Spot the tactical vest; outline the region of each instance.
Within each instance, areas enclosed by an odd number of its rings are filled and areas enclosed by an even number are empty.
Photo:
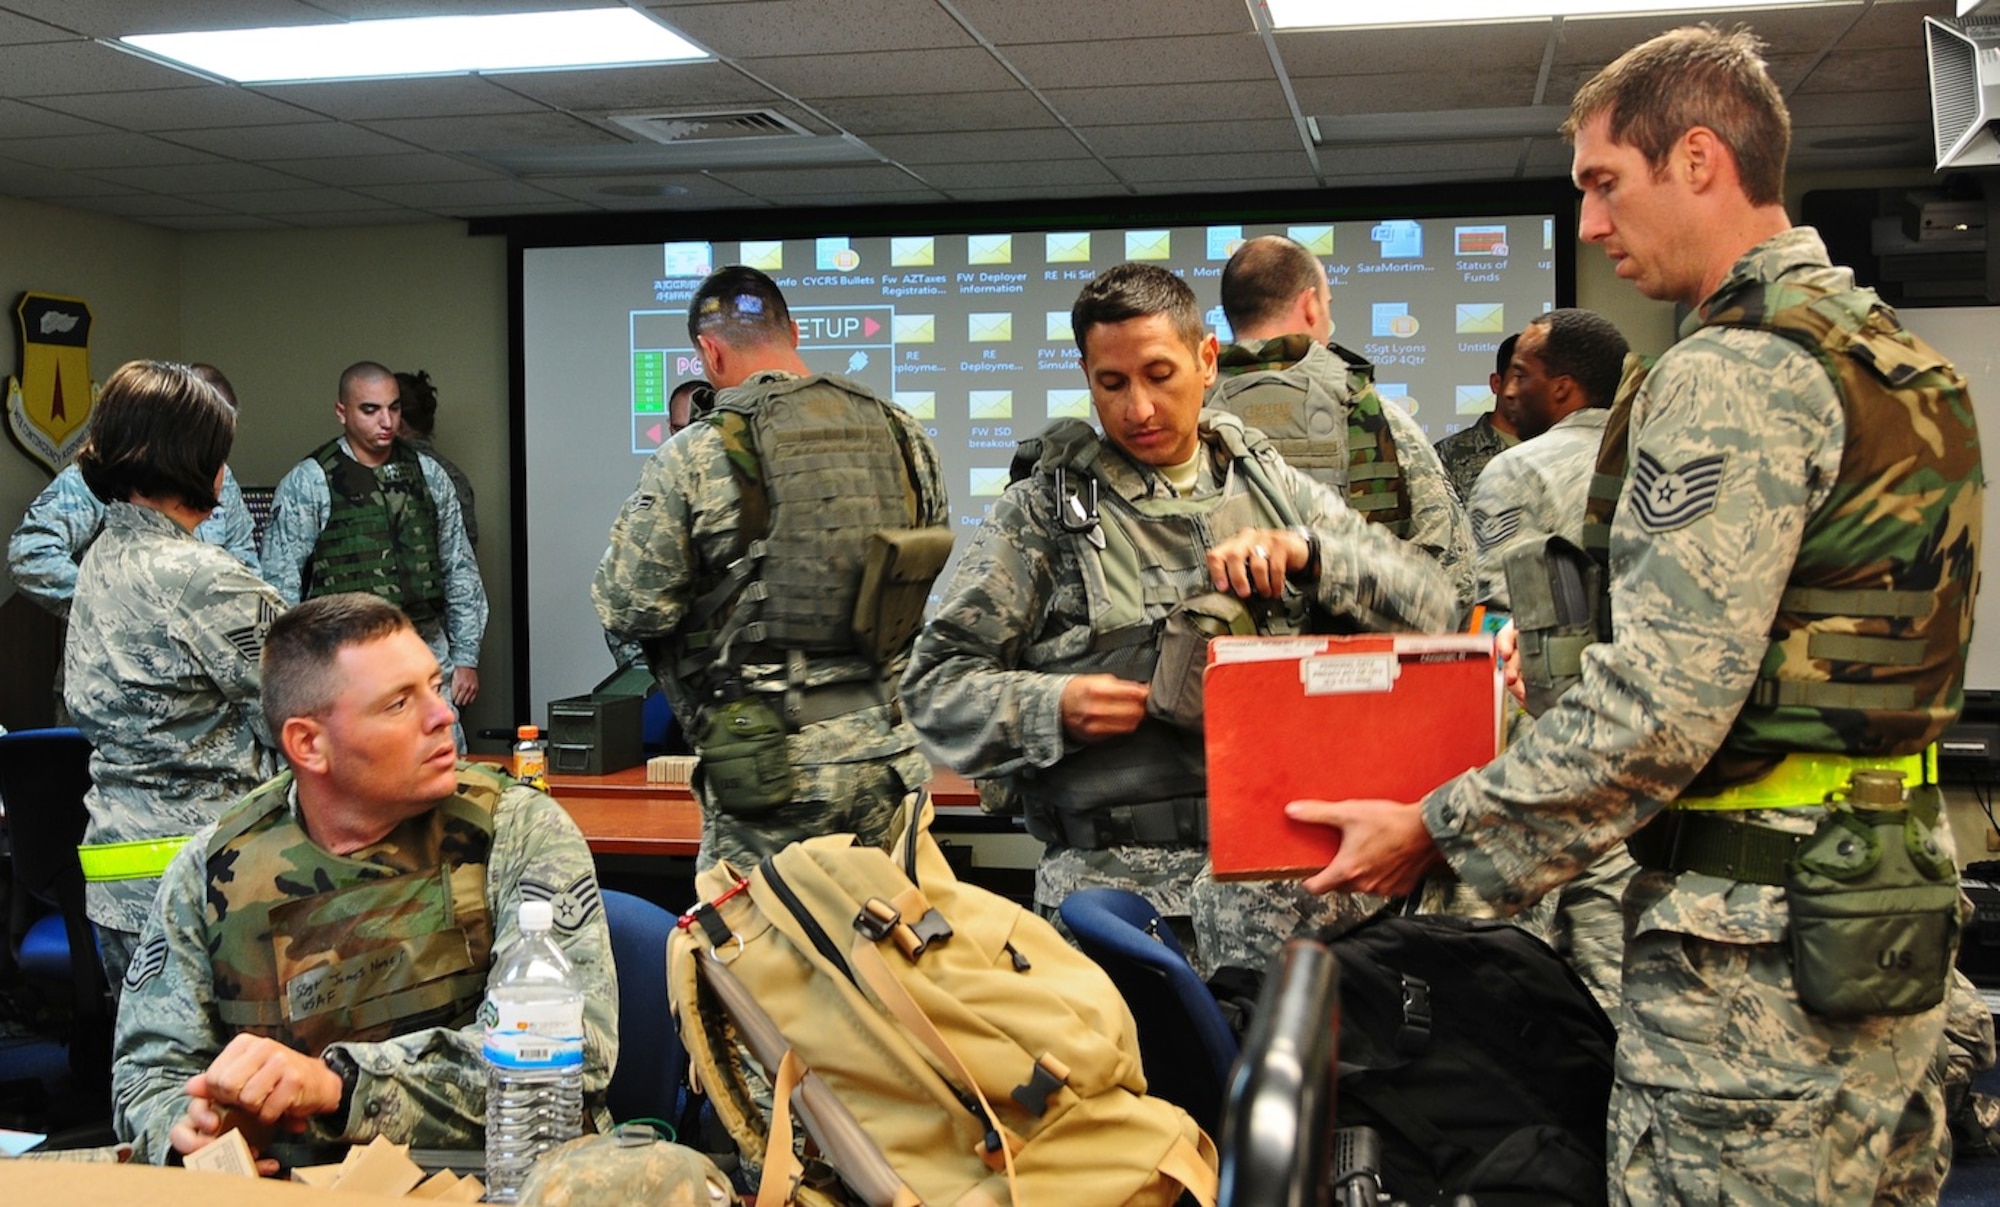
[[[856,384],[830,376],[758,381],[759,388],[725,391],[704,422],[720,431],[742,505],[737,559],[697,584],[697,597],[674,661],[682,679],[718,679],[747,662],[783,663],[793,655],[860,656],[851,627],[871,533],[914,526],[923,514],[913,451],[881,401]]]
[[[1827,501],[1809,517],[1752,692],[1716,755],[1688,791],[1704,795],[1759,779],[1787,753],[1798,751],[1904,757],[1924,750],[1959,713],[1971,627],[1983,485],[1977,435],[1965,382],[1942,355],[1902,327],[1893,311],[1867,290],[1832,292],[1782,282],[1746,285],[1716,299],[1702,311],[1702,326],[1759,329],[1791,340],[1815,355],[1837,386],[1845,419],[1845,439],[1837,477]],[[1587,507],[1586,545],[1607,568],[1610,524],[1628,471],[1630,415],[1646,368],[1629,366],[1604,437]]]
[[[1267,467],[1269,444],[1232,414],[1204,410],[1201,421],[1220,448],[1204,443],[1204,450],[1225,461],[1223,489],[1200,498],[1177,497],[1165,490],[1134,492],[1131,485],[1138,470],[1082,420],[1064,418],[1021,446],[1012,468],[1016,480],[1032,475],[1051,492],[1061,527],[1083,579],[1092,640],[1083,655],[1041,669],[1068,674],[1106,673],[1137,682],[1151,678],[1163,618],[1184,598],[1212,589],[1205,558],[1211,546],[1247,527],[1285,527],[1302,522],[1290,497],[1275,485]],[[1191,842],[1204,838],[1187,819],[1199,819],[1205,796],[1205,755],[1201,735],[1149,716],[1128,736],[1082,746],[1049,767],[1024,770],[1017,776],[1031,834],[1063,845],[1086,846],[1056,815],[1099,821],[1111,815],[1129,818],[1142,806],[1169,805],[1159,816],[1179,815],[1180,825],[1149,830],[1144,824],[1108,841]],[[1304,601],[1294,601],[1293,614],[1276,620],[1273,631],[1299,631],[1303,626]]]
[[[1325,346],[1325,355],[1339,362],[1348,381],[1345,398],[1333,391],[1305,361],[1315,355],[1309,335],[1291,335],[1253,345],[1239,344],[1224,350],[1210,405],[1236,415],[1265,435],[1284,461],[1344,494],[1348,505],[1370,521],[1387,527],[1402,540],[1410,536],[1412,510],[1408,488],[1369,362],[1337,344]]]
[[[422,816],[403,823],[364,860],[332,854],[310,841],[291,814],[292,776],[288,771],[260,787],[222,817],[207,850],[207,923],[218,1017],[232,1031],[264,1035],[313,1056],[337,1041],[371,1042],[430,1026],[462,1027],[473,1019],[485,992],[493,936],[485,892],[496,805],[509,780],[490,767],[460,765],[457,794]]]
[[[400,440],[394,442],[389,460],[379,467],[367,467],[344,451],[338,439],[321,446],[312,456],[326,476],[329,493],[329,515],[306,567],[303,599],[352,590],[372,594],[401,608],[418,624],[443,616],[446,596],[437,513],[425,479],[420,456]]]

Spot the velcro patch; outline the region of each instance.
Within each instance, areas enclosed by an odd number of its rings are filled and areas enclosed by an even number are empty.
[[[135,991],[162,973],[167,962],[167,941],[164,934],[156,932],[135,952],[127,969],[123,987],[126,992]]]
[[[1648,532],[1659,533],[1685,526],[1713,511],[1718,497],[1727,455],[1719,453],[1693,460],[1671,471],[1641,449],[1633,476],[1632,501],[1640,526]]]
[[[1491,514],[1478,509],[1473,512],[1471,519],[1476,541],[1480,549],[1488,549],[1504,543],[1514,537],[1520,528],[1523,517],[1522,507],[1516,506]]]
[[[567,934],[574,934],[601,909],[601,900],[594,873],[585,873],[565,887],[555,888],[524,879],[520,886],[523,900],[546,900],[551,904],[555,928]]]

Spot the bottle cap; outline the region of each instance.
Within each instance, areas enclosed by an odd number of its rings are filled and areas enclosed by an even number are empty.
[[[553,927],[553,908],[550,902],[545,900],[530,900],[519,903],[519,928],[524,931],[547,931]]]
[[[521,740],[531,740],[537,738],[539,734],[539,730],[537,726],[529,724],[519,726],[517,730],[517,738]]]

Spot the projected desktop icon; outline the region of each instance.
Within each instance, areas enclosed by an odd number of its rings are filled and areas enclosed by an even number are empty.
[[[975,420],[987,420],[1010,419],[1013,413],[1013,392],[1009,390],[974,390],[968,392],[968,417]]]
[[[1071,324],[1071,313],[1066,310],[1046,312],[1046,331],[1045,338],[1050,341],[1073,341],[1074,333]]]
[[[849,239],[845,237],[822,237],[815,240],[815,264],[819,271],[850,271],[859,265],[859,256],[851,247]]]
[[[1288,237],[1305,247],[1307,251],[1317,256],[1331,256],[1335,254],[1335,228],[1330,224],[1310,224],[1306,225],[1294,225],[1287,228]]]
[[[1010,467],[972,467],[969,472],[969,494],[973,497],[997,497],[1004,493],[1010,483]]]
[[[1507,227],[1503,224],[1460,225],[1454,228],[1455,255],[1463,257],[1482,256],[1504,257],[1509,254]]]
[[[703,242],[671,242],[663,244],[664,258],[664,276],[669,277],[707,277],[713,270],[713,257],[711,244]]]
[[[936,416],[936,393],[932,391],[896,391],[893,396],[894,403],[902,408],[914,418],[922,420],[933,420]]]
[[[1504,304],[1497,303],[1460,303],[1456,305],[1456,332],[1460,334],[1498,334],[1504,332]]]
[[[936,239],[932,236],[892,237],[890,241],[891,266],[907,267],[934,266],[936,261]]]
[[[1068,418],[1091,419],[1093,411],[1089,391],[1085,389],[1049,389],[1046,393],[1048,419]]]
[[[967,236],[967,262],[973,265],[1003,265],[1012,263],[1012,234],[975,234]]]
[[[1045,237],[1045,256],[1048,263],[1069,263],[1088,262],[1090,258],[1090,235],[1086,232],[1048,232]]]
[[[1211,226],[1206,229],[1206,244],[1207,260],[1228,260],[1244,243],[1243,228],[1239,225],[1226,225],[1222,226]]]
[[[968,339],[972,342],[1006,342],[1012,339],[1012,314],[1005,312],[991,313],[973,313],[968,315]]]
[[[1379,302],[1371,304],[1371,334],[1376,337],[1407,337],[1416,334],[1419,328],[1418,320],[1409,313],[1409,305],[1405,302]]]
[[[891,326],[894,341],[898,343],[933,343],[936,339],[936,320],[933,314],[898,314],[893,316]]]
[[[1228,322],[1224,308],[1218,304],[1206,312],[1204,318],[1206,323],[1215,334],[1220,344],[1226,347],[1234,342],[1232,328]]]
[[[1137,230],[1125,232],[1126,259],[1136,261],[1148,261],[1165,260],[1171,258],[1171,232],[1166,230]]]
[[[1414,220],[1387,220],[1377,223],[1371,229],[1369,237],[1380,245],[1380,255],[1384,258],[1420,258],[1423,254],[1422,226]]]
[[[1487,384],[1461,384],[1454,387],[1454,397],[1455,413],[1462,415],[1470,415],[1479,414],[1491,410],[1496,400],[1492,391]]]
[[[1409,395],[1409,387],[1407,383],[1388,382],[1377,382],[1376,389],[1378,394],[1386,404],[1398,406],[1407,413],[1413,415],[1417,412],[1419,403]]]
[[[748,267],[767,272],[782,271],[784,264],[783,241],[772,240],[768,241],[744,241],[739,246],[740,263]]]

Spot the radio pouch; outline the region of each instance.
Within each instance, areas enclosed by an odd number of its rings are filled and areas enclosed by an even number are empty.
[[[1525,707],[1531,715],[1540,716],[1580,679],[1582,651],[1598,639],[1597,613],[1601,570],[1589,554],[1568,540],[1554,534],[1523,542],[1506,554],[1503,564],[1510,598],[1511,615],[1517,631],[1520,666],[1526,692]]]
[[[925,528],[882,530],[870,534],[850,628],[856,650],[881,666],[903,655],[923,622],[930,588],[953,551],[953,535],[949,527],[935,526]]]
[[[753,815],[790,802],[794,794],[794,773],[789,758],[786,727],[772,704],[757,695],[745,695],[703,710],[695,742],[699,755],[697,767],[709,799],[724,813],[734,816]]]
[[[1938,788],[1928,784],[1914,788],[1905,804],[1898,772],[1856,771],[1846,794],[1829,793],[1826,818],[1795,855],[1786,880],[1795,981],[1804,1006],[1834,1020],[1918,1013],[1942,1002],[1952,975],[1960,928],[1958,876],[1955,863],[1937,835],[1941,814]]]
[[[1182,601],[1163,619],[1157,659],[1151,680],[1146,708],[1151,716],[1192,732],[1203,731],[1203,680],[1211,638],[1226,635],[1256,635],[1260,630],[1260,604],[1223,592],[1207,592]]]

